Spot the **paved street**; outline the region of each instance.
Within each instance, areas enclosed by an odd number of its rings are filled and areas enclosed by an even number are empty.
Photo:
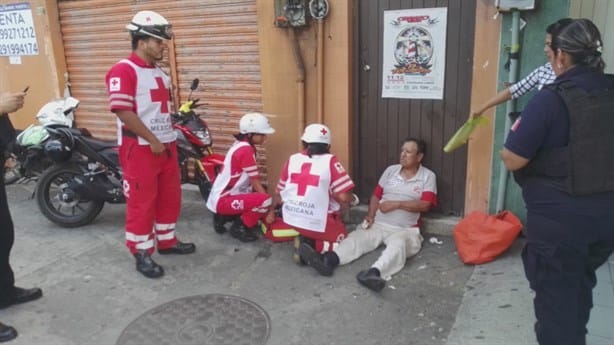
[[[79,229],[62,229],[48,222],[38,211],[34,200],[29,199],[32,185],[8,187],[9,200],[16,225],[16,241],[12,257],[18,284],[25,286],[41,286],[45,296],[39,301],[0,311],[0,320],[16,327],[21,335],[12,344],[114,344],[128,324],[152,307],[183,297],[208,294],[226,294],[242,297],[262,307],[270,318],[271,333],[267,344],[419,344],[428,345],[445,344],[463,296],[464,286],[474,269],[458,261],[451,236],[436,235],[444,244],[430,244],[427,240],[420,254],[408,262],[404,270],[395,276],[381,294],[376,294],[359,285],[354,276],[374,261],[377,255],[373,253],[337,270],[332,278],[321,277],[309,267],[298,267],[290,260],[292,247],[289,243],[274,244],[263,239],[254,243],[244,244],[226,235],[221,236],[213,232],[210,214],[194,192],[185,191],[181,218],[177,228],[181,239],[196,242],[198,252],[189,256],[153,256],[166,269],[166,275],[160,280],[147,280],[134,270],[134,261],[123,245],[123,205],[107,205],[93,224]]]

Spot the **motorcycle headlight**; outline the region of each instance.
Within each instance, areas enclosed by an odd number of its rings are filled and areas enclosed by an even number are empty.
[[[201,142],[205,145],[211,145],[212,141],[211,136],[208,130],[199,130],[194,132],[195,136],[198,137]]]

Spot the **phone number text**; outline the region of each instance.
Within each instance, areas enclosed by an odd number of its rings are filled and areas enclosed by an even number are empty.
[[[12,43],[8,44],[0,43],[0,56],[6,56],[29,55],[38,55],[38,47],[36,43]]]
[[[0,29],[0,39],[5,40],[24,39],[35,38],[35,32],[34,27],[24,27],[10,28]]]

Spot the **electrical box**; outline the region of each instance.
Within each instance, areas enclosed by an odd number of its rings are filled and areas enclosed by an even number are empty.
[[[279,27],[299,27],[307,25],[307,20],[306,16],[308,11],[307,0],[274,0],[275,16],[275,25]]]
[[[503,12],[503,11],[520,10],[531,10],[535,9],[535,0],[495,0],[495,5],[498,11]]]

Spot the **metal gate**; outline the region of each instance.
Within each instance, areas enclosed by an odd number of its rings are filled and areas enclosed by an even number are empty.
[[[355,78],[358,82],[354,92],[355,117],[353,123],[353,142],[355,150],[353,154],[353,173],[359,187],[357,191],[362,200],[368,199],[380,176],[386,167],[399,162],[400,144],[404,138],[410,136],[424,139],[427,144],[427,153],[422,163],[437,174],[439,208],[445,214],[461,215],[464,207],[466,167],[467,155],[466,148],[461,148],[451,154],[444,153],[443,148],[456,129],[466,121],[469,114],[471,87],[476,0],[378,0],[359,0],[356,10],[357,22],[355,33],[356,47]],[[447,7],[447,28],[444,100],[382,98],[383,20],[384,11],[405,9]]]
[[[192,79],[200,78],[200,88],[192,95],[207,105],[196,110],[208,121],[216,148],[224,153],[233,141],[231,134],[237,132],[238,120],[244,112],[262,110],[260,69],[256,9],[256,0],[183,0],[179,1],[157,0],[144,1],[124,0],[60,0],[58,4],[61,28],[72,94],[81,101],[77,114],[77,126],[88,128],[95,136],[110,139],[116,137],[115,116],[109,112],[105,81],[106,72],[113,64],[130,54],[129,34],[124,28],[135,13],[141,10],[153,10],[165,16],[172,24],[175,37],[165,61],[176,88],[174,94],[182,100],[186,99]]]

